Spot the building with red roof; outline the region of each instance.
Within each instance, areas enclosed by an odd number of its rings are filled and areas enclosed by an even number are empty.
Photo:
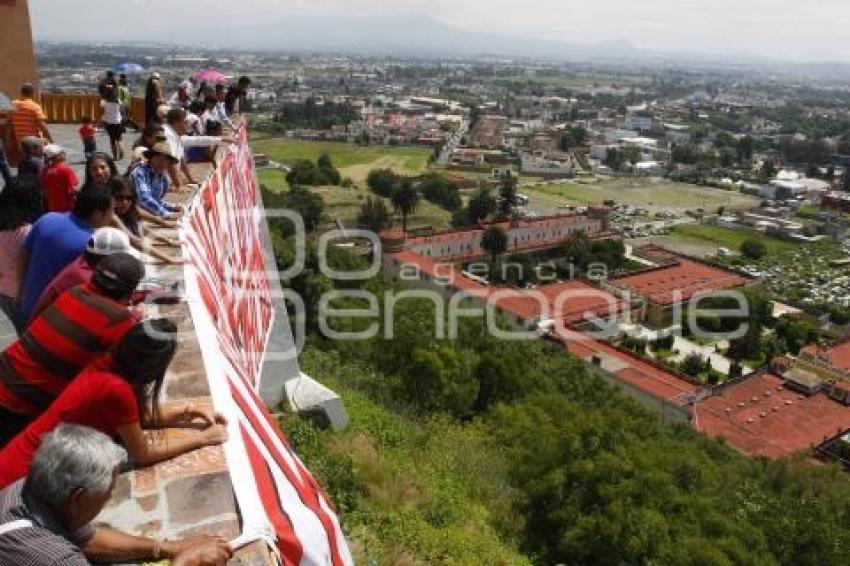
[[[796,363],[804,368],[817,374],[826,379],[841,380],[850,379],[850,341],[845,341],[826,348],[815,345],[810,345],[803,348]]]
[[[407,248],[423,256],[454,261],[479,259],[489,256],[481,247],[481,239],[486,229],[494,225],[502,227],[508,236],[508,253],[548,249],[564,243],[575,232],[582,231],[592,237],[606,235],[608,227],[607,208],[593,208],[591,215],[560,215],[531,219],[490,223],[468,228],[434,233],[429,235],[407,238]]]
[[[610,281],[612,287],[629,292],[633,297],[643,301],[645,306],[644,318],[649,325],[658,328],[667,327],[677,322],[674,312],[676,308],[696,297],[718,291],[741,287],[751,283],[749,279],[737,273],[680,256],[670,262],[667,255],[668,265],[648,269],[638,273],[617,277]]]
[[[762,374],[753,376],[724,388],[717,394],[695,404],[694,409],[694,428],[713,437],[722,437],[732,446],[746,455],[774,458],[786,456],[802,450],[809,450],[850,427],[850,407],[832,397],[828,392],[822,392],[809,396],[796,392],[786,387],[783,378],[772,374]]]
[[[621,297],[582,281],[572,280],[526,289],[518,289],[488,284],[484,279],[462,272],[451,260],[424,256],[402,242],[398,231],[381,233],[383,247],[382,264],[384,275],[406,286],[435,291],[446,301],[462,292],[468,300],[480,306],[489,305],[517,328],[534,328],[546,319],[550,324],[542,329],[552,339],[564,345],[566,350],[584,361],[603,378],[618,385],[629,395],[661,413],[666,420],[688,423],[691,417],[690,405],[701,392],[700,386],[659,366],[591,337],[588,331],[607,327],[616,331],[618,323],[629,319],[632,306]]]

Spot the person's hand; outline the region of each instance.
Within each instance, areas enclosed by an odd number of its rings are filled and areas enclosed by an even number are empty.
[[[167,256],[167,258],[166,263],[170,265],[181,265],[185,263],[185,260],[181,257],[171,256]]]
[[[231,557],[234,554],[225,541],[221,540],[211,540],[200,543],[196,543],[182,550],[172,558],[171,566],[224,566]]]
[[[173,559],[182,553],[188,550],[209,544],[226,544],[227,542],[223,537],[211,535],[197,535],[180,539],[163,541],[160,546],[162,555],[166,558]]]
[[[191,403],[187,405],[183,415],[183,420],[190,422],[197,419],[202,421],[208,426],[219,424],[227,424],[226,417],[212,408],[204,405],[198,406]]]
[[[219,445],[228,440],[228,434],[226,426],[223,424],[213,424],[201,432],[202,441],[205,446]]]

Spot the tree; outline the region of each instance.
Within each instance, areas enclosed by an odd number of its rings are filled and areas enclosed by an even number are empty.
[[[323,152],[317,160],[317,168],[321,178],[321,184],[339,185],[341,181],[341,176],[338,170],[334,166],[330,156],[327,152]]]
[[[458,185],[448,180],[438,173],[431,173],[423,176],[419,182],[418,188],[423,198],[440,206],[448,211],[453,212],[461,208],[462,204]]]
[[[469,200],[468,207],[468,213],[469,223],[475,225],[481,220],[485,220],[497,210],[497,203],[495,199],[487,188],[482,188]]]
[[[519,180],[509,172],[502,179],[500,187],[500,200],[499,204],[501,213],[506,216],[510,214],[511,210],[516,204],[516,188]]]
[[[316,165],[312,162],[308,160],[298,160],[293,165],[291,169],[286,176],[286,180],[290,187],[307,185],[311,186],[316,184],[316,180],[318,173]]]
[[[327,153],[323,153],[318,159],[316,165],[308,160],[298,160],[287,175],[286,179],[290,186],[301,185],[311,186],[328,185],[339,185],[341,180],[339,172],[334,168],[330,157]]]
[[[361,206],[357,219],[358,225],[362,228],[378,233],[391,225],[392,218],[390,211],[384,201],[381,198],[369,196]]]
[[[642,156],[640,148],[633,146],[626,146],[621,148],[620,152],[624,160],[629,162],[631,165],[635,165],[640,161]]]
[[[408,216],[414,212],[419,202],[419,194],[413,186],[412,181],[405,178],[391,196],[391,200],[395,211],[401,214],[402,218],[402,229],[406,232]]]
[[[684,144],[679,144],[673,145],[671,152],[671,157],[674,163],[678,163],[692,165],[696,164],[699,158],[699,155],[694,146],[688,142]]]
[[[754,141],[752,137],[747,135],[739,139],[737,147],[737,156],[739,163],[748,164],[752,161],[754,150]]]
[[[281,206],[292,210],[299,214],[302,218],[306,229],[310,231],[314,230],[318,225],[321,219],[324,208],[324,202],[321,196],[314,193],[302,186],[296,185],[289,190],[280,201]]]
[[[371,190],[378,195],[387,198],[391,198],[398,186],[399,182],[399,177],[391,169],[376,169],[369,172],[367,179],[367,183]]]
[[[774,178],[776,176],[777,172],[775,165],[773,161],[768,159],[763,162],[759,175],[762,180],[767,181]]]
[[[490,254],[492,261],[495,263],[497,257],[505,252],[508,244],[508,236],[504,229],[499,226],[490,226],[483,233],[481,241],[481,246],[484,251]]]
[[[585,231],[578,230],[571,233],[566,240],[564,247],[564,253],[567,261],[582,270],[590,261],[591,251],[591,244],[590,239]]]
[[[748,331],[743,337],[731,340],[727,352],[727,356],[731,359],[737,361],[748,359],[754,359],[760,356],[762,345],[762,329],[757,325],[750,324]]]
[[[680,367],[681,371],[687,375],[694,377],[698,376],[704,369],[705,365],[705,359],[695,352],[690,354],[681,362]]]
[[[783,315],[778,321],[774,329],[778,340],[782,340],[790,353],[794,355],[798,355],[801,348],[808,344],[817,342],[819,335],[819,330],[807,322],[802,320],[797,320],[787,315]]]
[[[622,166],[625,162],[625,156],[616,148],[610,148],[607,150],[607,154],[602,163],[607,166],[614,171],[620,170]]]
[[[419,410],[446,411],[459,416],[465,416],[469,414],[478,393],[478,383],[472,374],[478,357],[471,352],[462,351],[449,345],[441,345],[434,348],[416,347],[411,354],[411,364],[409,370],[402,374],[410,400]]]
[[[765,244],[760,240],[753,238],[747,238],[741,245],[741,251],[742,255],[750,259],[757,260],[763,258],[767,251]]]

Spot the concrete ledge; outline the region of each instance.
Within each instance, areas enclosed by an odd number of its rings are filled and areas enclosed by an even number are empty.
[[[302,372],[299,372],[299,378],[288,380],[285,384],[286,396],[291,409],[301,415],[316,417],[322,425],[327,425],[336,431],[345,428],[348,423],[348,416],[341,398],[336,393]]]

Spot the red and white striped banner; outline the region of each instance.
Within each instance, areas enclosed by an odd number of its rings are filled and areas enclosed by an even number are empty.
[[[267,533],[268,542],[285,565],[347,566],[353,562],[336,514],[321,488],[292,449],[287,439],[257,393],[263,359],[275,315],[261,242],[257,193],[251,152],[243,128],[226,157],[199,191],[183,223],[183,235],[186,260],[186,292],[215,407],[227,416],[230,438],[224,446],[246,536]]]

